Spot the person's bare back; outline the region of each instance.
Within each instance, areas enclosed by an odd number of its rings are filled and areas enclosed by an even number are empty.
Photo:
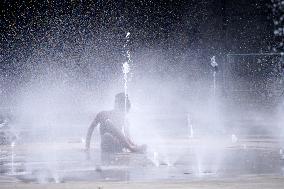
[[[128,127],[128,123],[125,117],[131,106],[128,97],[126,97],[126,104],[125,101],[125,93],[120,93],[115,96],[115,106],[113,110],[109,111],[105,111],[99,112],[89,128],[86,139],[86,149],[89,150],[91,138],[94,128],[99,125],[100,126],[101,146],[101,151],[106,152],[116,153],[123,152],[124,150],[132,152],[142,152],[146,150],[146,145],[139,146],[135,144],[131,140],[129,136]],[[126,106],[126,111],[125,109]]]

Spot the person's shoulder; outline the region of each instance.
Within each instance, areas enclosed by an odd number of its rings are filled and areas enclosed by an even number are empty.
[[[111,111],[102,111],[98,113],[97,116],[98,118],[102,119],[109,116],[110,112]]]

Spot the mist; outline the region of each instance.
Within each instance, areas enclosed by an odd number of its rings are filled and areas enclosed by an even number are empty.
[[[226,6],[236,7],[230,3],[220,6],[211,2],[184,2],[178,7],[151,2],[137,2],[137,7],[146,5],[147,9],[139,9],[131,3],[99,1],[88,6],[78,2],[66,3],[66,7],[59,3],[51,9],[39,6],[46,11],[36,11],[30,16],[24,11],[25,17],[16,24],[7,24],[7,32],[2,37],[5,51],[0,56],[0,91],[1,119],[0,128],[5,128],[8,123],[12,138],[11,142],[3,145],[10,154],[4,157],[3,172],[23,181],[42,183],[84,180],[139,180],[224,178],[244,175],[283,174],[281,160],[283,153],[283,89],[283,53],[269,52],[274,47],[267,47],[272,38],[267,32],[267,27],[260,27],[261,21],[251,18],[252,14],[245,12],[244,17],[250,24],[241,27],[233,24],[236,20],[230,17],[231,11],[225,10]],[[101,149],[100,125],[96,127],[91,142],[90,152],[86,152],[86,138],[88,130],[98,113],[114,109],[115,95],[126,91],[131,103],[131,108],[126,118],[129,122],[130,138],[137,146],[146,145],[144,153],[131,153],[127,151],[105,157]],[[251,35],[256,27],[259,34]],[[128,7],[126,12],[122,11],[123,6]],[[129,70],[125,71],[124,65],[129,66]],[[29,18],[34,18],[30,24]],[[262,18],[261,14],[255,14]]]

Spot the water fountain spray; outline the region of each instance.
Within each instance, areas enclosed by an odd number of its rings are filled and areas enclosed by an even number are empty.
[[[129,40],[130,34],[130,32],[127,32],[126,37],[126,43],[124,44],[124,48],[126,52],[126,60],[123,64],[122,66],[122,70],[124,75],[124,91],[125,97],[124,106],[125,113],[124,124],[122,128],[122,131],[125,136],[125,127],[127,123],[127,107],[128,89],[128,75],[130,71],[130,65],[131,61],[132,61],[130,52],[129,48],[129,44],[130,38]],[[156,167],[158,167],[160,163],[159,160],[159,153],[156,151],[153,152],[153,157],[152,161]]]
[[[211,57],[211,65],[213,68],[213,88],[214,98],[216,95],[216,74],[218,71],[218,65],[216,61],[215,56]]]
[[[13,176],[14,172],[14,152],[15,142],[12,142],[11,145],[11,173]]]
[[[125,128],[127,120],[126,118],[127,112],[127,106],[128,90],[128,85],[127,87],[128,79],[128,74],[130,71],[131,56],[130,51],[128,48],[129,42],[130,32],[127,32],[126,37],[126,44],[125,42],[124,47],[126,50],[126,56],[127,60],[123,63],[122,68],[122,69],[124,76],[124,92],[125,96],[124,101],[124,109],[125,113],[124,124],[122,128],[122,131],[124,135],[125,133]]]
[[[189,113],[187,116],[188,133],[188,137],[191,138],[193,138],[194,135],[192,121]]]

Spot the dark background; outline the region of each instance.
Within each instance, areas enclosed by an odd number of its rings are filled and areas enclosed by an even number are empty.
[[[127,47],[132,53],[134,66],[132,71],[137,79],[143,79],[143,74],[146,72],[162,79],[180,77],[190,80],[192,74],[199,75],[210,73],[210,57],[216,55],[218,64],[225,64],[225,56],[229,53],[249,53],[272,52],[277,40],[273,35],[274,27],[270,0],[244,0],[232,1],[224,0],[152,1],[148,0],[132,1],[109,1],[105,0],[97,1],[54,1],[50,0],[42,1],[9,1],[3,0],[1,8],[1,45],[0,66],[2,94],[11,94],[16,87],[22,85],[41,74],[40,70],[44,67],[45,69],[54,70],[59,66],[64,68],[63,72],[70,78],[83,81],[86,86],[93,84],[97,85],[106,83],[121,74],[121,64],[126,58],[124,45],[126,41],[125,36],[127,32],[131,33],[129,46]],[[142,53],[147,55],[152,53],[153,58],[157,55],[163,57],[152,63],[143,63]]]
[[[211,127],[221,113],[229,121],[228,128],[239,128],[239,124],[252,125],[255,120],[265,123],[262,119],[273,118],[270,109],[264,109],[264,103],[275,109],[282,100],[283,88],[283,76],[278,68],[279,57],[233,57],[227,60],[227,54],[248,53],[264,53],[279,52],[277,47],[283,38],[274,36],[276,14],[272,10],[271,0],[185,0],[161,1],[157,0],[121,1],[102,0],[98,1],[64,1],[60,0],[30,1],[3,1],[1,3],[1,42],[0,61],[1,107],[9,106],[17,100],[23,117],[40,118],[41,112],[48,112],[55,116],[62,115],[55,111],[62,111],[68,121],[72,120],[82,126],[78,115],[86,113],[81,120],[90,123],[94,113],[111,106],[115,92],[123,90],[123,76],[121,68],[123,62],[127,60],[125,56],[127,50],[130,50],[132,57],[129,89],[131,93],[131,99],[135,103],[133,112],[138,112],[140,116],[144,113],[146,118],[158,121],[157,125],[170,128],[181,120],[186,126],[186,113],[192,111],[194,119],[199,120],[196,124]],[[219,98],[220,108],[213,97],[213,71],[210,65],[210,58],[215,55],[220,68],[217,77],[217,95],[222,96]],[[280,84],[277,100],[272,103],[271,91],[276,91],[274,85],[275,81]],[[128,46],[125,48],[127,31],[131,33]],[[255,111],[269,113],[264,116],[254,114]],[[216,111],[216,105],[221,111]],[[237,121],[233,122],[235,116]]]
[[[35,47],[43,44],[48,45],[53,45],[59,48],[62,46],[62,41],[67,41],[72,44],[76,43],[83,45],[88,38],[93,37],[103,43],[109,42],[106,40],[123,41],[126,31],[132,32],[132,41],[134,50],[140,47],[156,47],[164,49],[168,49],[173,48],[179,50],[186,50],[190,48],[208,48],[209,51],[220,51],[220,48],[225,48],[227,52],[248,52],[269,51],[269,47],[273,41],[273,26],[271,10],[271,2],[263,0],[247,0],[233,1],[219,0],[211,1],[207,0],[199,1],[184,1],[179,0],[175,1],[3,1],[1,11],[1,43],[4,51],[2,56],[6,57],[13,56],[20,52],[25,51],[22,55],[28,56]]]

